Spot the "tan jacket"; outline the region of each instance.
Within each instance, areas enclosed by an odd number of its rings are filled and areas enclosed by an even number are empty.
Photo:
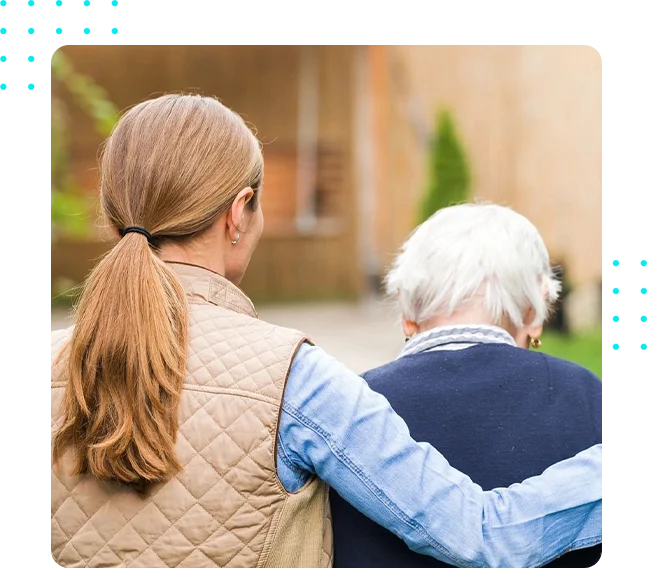
[[[287,493],[278,478],[276,464],[276,444],[281,401],[292,358],[305,337],[297,331],[277,327],[259,320],[253,305],[240,289],[216,274],[198,267],[173,263],[188,295],[190,323],[187,374],[179,408],[179,430],[175,449],[184,469],[168,482],[156,487],[146,498],[119,484],[100,483],[89,476],[70,477],[52,468],[52,555],[65,568],[212,568],[324,568],[332,566],[332,540],[327,485],[314,477],[296,494]],[[60,363],[52,369],[52,433],[62,421],[60,407],[66,381]],[[52,361],[71,334],[72,328],[52,333]]]

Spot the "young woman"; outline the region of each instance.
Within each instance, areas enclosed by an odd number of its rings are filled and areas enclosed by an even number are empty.
[[[405,425],[382,396],[371,391],[365,382],[313,345],[299,331],[279,328],[259,320],[250,300],[237,288],[261,235],[263,161],[259,143],[240,117],[211,97],[168,95],[139,104],[124,115],[105,145],[101,163],[101,201],[106,217],[121,239],[90,274],[79,302],[75,327],[52,334],[52,552],[62,567],[278,567],[313,568],[331,565],[332,544],[327,483],[362,512],[403,539],[413,550],[461,566],[538,566],[569,547],[578,548],[601,538],[601,445],[592,448],[513,488],[485,492],[456,470],[429,444],[413,442]]]

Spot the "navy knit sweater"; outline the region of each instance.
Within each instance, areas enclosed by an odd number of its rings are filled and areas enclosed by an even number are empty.
[[[366,373],[365,378],[372,389],[384,395],[398,414],[406,421],[414,440],[429,442],[445,456],[451,465],[469,476],[486,490],[510,485],[541,473],[548,467],[601,441],[601,381],[593,374],[576,364],[535,352],[503,344],[484,344],[457,351],[430,351],[407,356]],[[331,496],[335,552],[335,568],[365,568],[438,567],[447,565],[432,558],[415,554],[399,539],[358,512],[332,491]],[[569,553],[549,564],[554,567],[591,567],[601,558],[600,546]]]

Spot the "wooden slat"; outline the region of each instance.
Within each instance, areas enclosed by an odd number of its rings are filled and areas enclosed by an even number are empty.
[[[297,213],[296,191],[297,177],[297,156],[295,151],[265,151],[265,167],[264,186],[262,198],[262,205],[264,214],[269,226],[278,223],[294,224]]]
[[[317,165],[317,177],[316,196],[317,202],[316,211],[318,216],[326,218],[338,218],[344,216],[343,206],[344,192],[344,178],[345,174],[344,165],[344,157],[341,151],[333,146],[324,144],[319,146]]]

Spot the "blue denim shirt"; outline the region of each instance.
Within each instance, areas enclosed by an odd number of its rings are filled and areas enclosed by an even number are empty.
[[[366,515],[403,539],[412,550],[458,566],[469,567],[531,568],[542,565],[569,550],[601,543],[601,444],[551,467],[543,474],[507,488],[485,492],[466,476],[451,467],[431,445],[412,441],[406,425],[383,396],[371,391],[366,382],[317,347],[305,344],[298,349],[289,374],[279,429],[278,475],[287,490],[296,492],[311,475],[317,475],[335,489],[341,496]]]

